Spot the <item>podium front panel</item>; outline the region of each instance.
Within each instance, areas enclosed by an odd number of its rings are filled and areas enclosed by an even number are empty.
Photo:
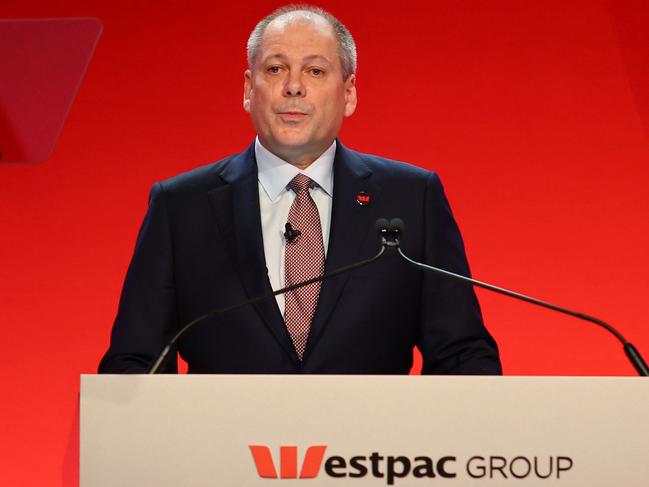
[[[547,377],[348,376],[206,375],[118,375],[87,376],[81,378],[80,487],[181,486],[201,487],[228,486],[433,486],[525,486],[644,487],[649,485],[649,381],[641,378]]]

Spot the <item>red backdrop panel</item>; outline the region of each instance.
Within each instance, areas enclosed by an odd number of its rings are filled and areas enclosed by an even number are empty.
[[[649,332],[644,310],[648,284],[649,199],[646,190],[649,173],[649,4],[643,1],[627,2],[598,0],[529,2],[505,1],[415,2],[395,11],[392,2],[323,2],[354,32],[359,48],[359,110],[345,125],[341,140],[352,148],[404,160],[439,172],[463,231],[474,276],[588,312],[616,324],[640,349],[649,355]],[[39,165],[0,164],[0,321],[5,345],[0,359],[2,437],[0,479],[2,485],[76,485],[76,425],[78,373],[92,373],[105,349],[122,282],[152,182],[244,149],[254,135],[241,105],[245,39],[257,19],[280,4],[273,2],[221,5],[213,1],[82,1],[4,0],[0,14],[6,18],[99,16],[105,29],[52,158]],[[486,323],[499,342],[506,374],[633,375],[615,339],[596,327],[480,291]]]

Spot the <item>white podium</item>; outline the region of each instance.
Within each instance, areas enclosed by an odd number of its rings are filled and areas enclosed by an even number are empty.
[[[649,380],[640,378],[373,376],[276,376],[266,375],[102,376],[81,376],[80,487],[128,487],[345,486],[526,486],[649,487]]]

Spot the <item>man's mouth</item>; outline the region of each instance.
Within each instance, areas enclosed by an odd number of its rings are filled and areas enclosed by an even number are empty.
[[[301,121],[307,117],[306,113],[298,111],[281,111],[283,112],[278,112],[278,116],[284,121],[289,122],[297,122]]]

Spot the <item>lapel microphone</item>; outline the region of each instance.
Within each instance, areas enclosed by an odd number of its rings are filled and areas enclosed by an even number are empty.
[[[298,230],[293,228],[290,222],[285,223],[285,230],[284,234],[283,234],[287,242],[291,242],[299,236],[301,235],[301,231]]]

